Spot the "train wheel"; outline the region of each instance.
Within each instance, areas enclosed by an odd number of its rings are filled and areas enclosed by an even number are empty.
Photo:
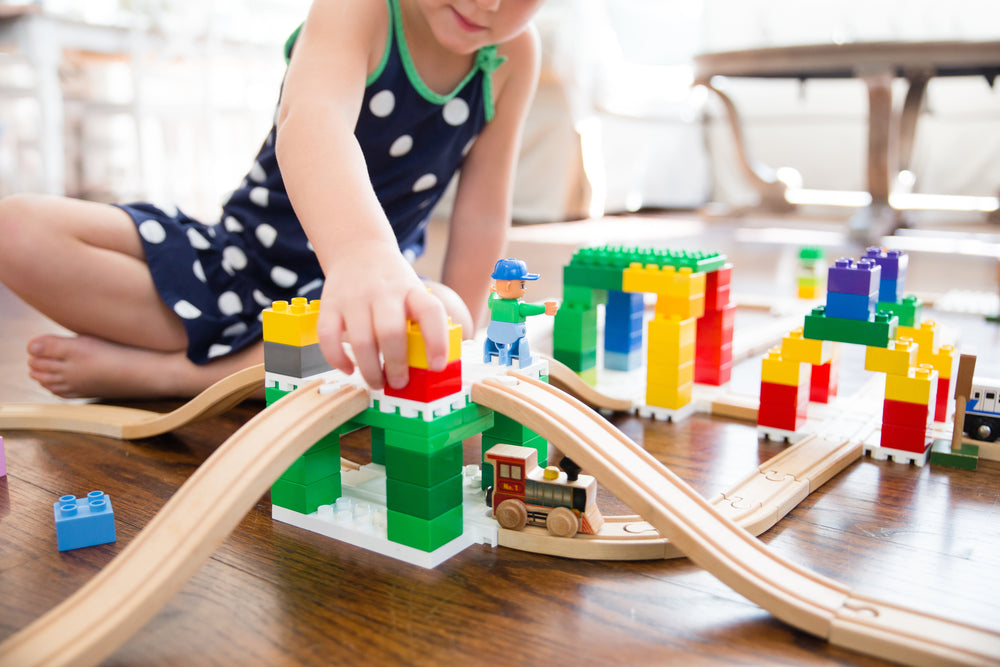
[[[546,521],[546,527],[551,534],[558,537],[573,537],[579,531],[579,521],[576,515],[569,509],[565,507],[560,507],[552,510],[548,515]]]
[[[501,527],[512,530],[519,530],[523,529],[527,521],[527,509],[523,502],[513,499],[507,499],[500,503],[495,512],[495,518]]]
[[[975,438],[983,441],[992,442],[996,441],[998,434],[993,424],[986,420],[981,420],[975,430]]]

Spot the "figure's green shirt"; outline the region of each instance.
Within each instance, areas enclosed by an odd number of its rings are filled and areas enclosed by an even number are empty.
[[[545,311],[545,306],[525,303],[518,299],[506,299],[499,297],[496,293],[492,293],[489,298],[488,305],[491,312],[491,320],[498,321],[516,323],[524,322],[528,316],[543,314]]]

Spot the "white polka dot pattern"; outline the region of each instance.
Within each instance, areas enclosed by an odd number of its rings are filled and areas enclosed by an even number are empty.
[[[369,109],[373,115],[382,118],[389,116],[393,112],[396,103],[395,96],[391,90],[382,90],[371,98],[369,102]]]

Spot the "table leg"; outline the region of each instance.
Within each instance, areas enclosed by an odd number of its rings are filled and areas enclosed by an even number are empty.
[[[737,110],[731,98],[714,86],[707,79],[696,81],[694,85],[701,85],[715,93],[722,103],[725,109],[728,122],[733,138],[739,167],[742,175],[749,185],[755,190],[759,197],[758,207],[766,211],[778,213],[791,212],[795,207],[785,197],[787,185],[770,174],[762,174],[759,168],[755,167],[749,158]]]

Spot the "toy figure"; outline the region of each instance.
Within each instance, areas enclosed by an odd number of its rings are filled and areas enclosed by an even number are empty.
[[[525,281],[539,279],[539,274],[529,273],[525,261],[509,258],[498,260],[490,277],[495,281],[488,302],[491,318],[484,347],[484,362],[489,363],[495,355],[500,365],[511,365],[514,358],[518,358],[520,367],[526,367],[533,362],[526,336],[525,320],[529,316],[541,314],[555,315],[557,308],[556,301],[547,301],[544,306],[524,303],[521,299],[525,292]]]

